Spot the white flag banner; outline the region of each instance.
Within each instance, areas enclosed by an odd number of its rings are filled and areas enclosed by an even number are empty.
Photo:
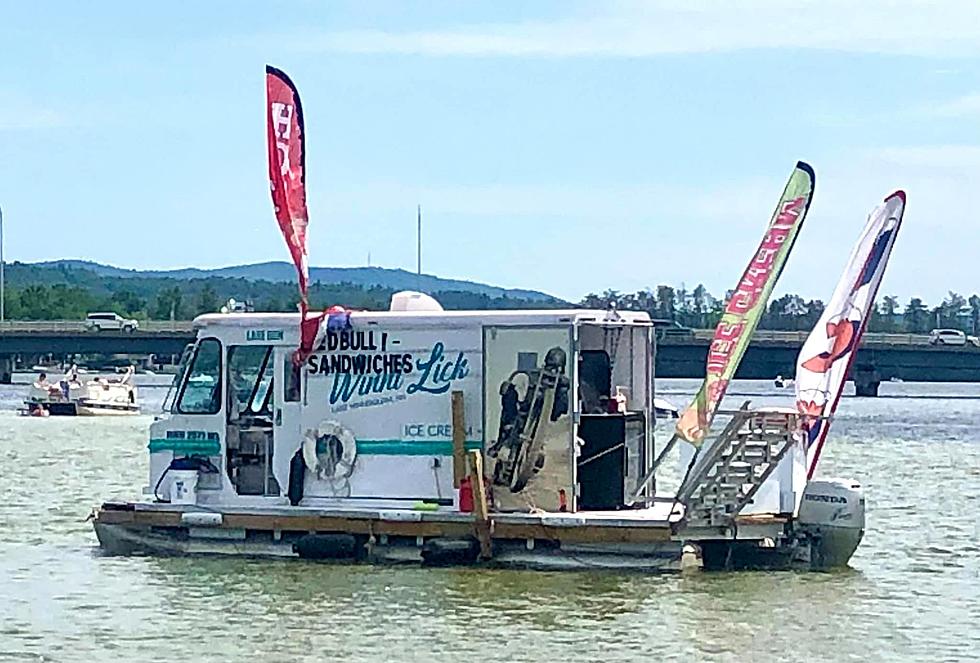
[[[876,295],[904,213],[905,195],[902,190],[889,195],[870,215],[863,232],[851,255],[841,279],[823,314],[804,344],[798,358],[795,383],[797,407],[802,416],[805,433],[807,477],[812,478],[830,423],[830,418],[835,411],[850,367],[867,324]]]

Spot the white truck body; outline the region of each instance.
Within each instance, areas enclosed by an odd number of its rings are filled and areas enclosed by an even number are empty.
[[[570,510],[623,501],[652,460],[653,327],[646,313],[584,310],[504,311],[422,311],[344,313],[329,316],[321,327],[315,351],[296,369],[291,358],[299,343],[298,314],[212,314],[197,318],[198,344],[175,383],[176,393],[167,413],[151,426],[149,493],[166,500],[167,468],[180,457],[207,458],[212,467],[201,473],[197,494],[198,504],[291,504],[328,508],[455,509],[459,506],[458,476],[454,476],[451,393],[463,394],[466,448],[483,450],[488,476],[494,476],[493,506],[502,511]],[[539,422],[534,429],[538,459],[526,481],[494,466],[517,451],[498,445],[508,397],[529,405],[536,379],[558,381],[538,397]],[[290,473],[300,457],[304,462],[301,492]],[[610,431],[621,439],[609,449],[594,446]],[[590,449],[601,451],[595,463],[581,463]],[[556,368],[549,379],[545,364],[551,357]],[[615,485],[610,497],[602,471]]]

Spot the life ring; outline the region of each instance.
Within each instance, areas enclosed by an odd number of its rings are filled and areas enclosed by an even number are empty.
[[[337,421],[323,421],[317,429],[308,429],[304,437],[302,451],[304,462],[308,470],[315,473],[318,479],[343,479],[351,476],[356,458],[356,441],[352,432]]]

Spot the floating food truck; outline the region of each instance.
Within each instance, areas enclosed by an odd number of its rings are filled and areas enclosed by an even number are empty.
[[[300,333],[297,314],[231,313],[197,317],[197,338],[161,415],[150,427],[148,480],[142,501],[103,504],[93,514],[100,545],[114,553],[196,554],[203,553],[438,564],[480,564],[557,569],[606,567],[669,570],[685,568],[822,568],[845,564],[864,533],[861,487],[846,481],[806,481],[799,471],[801,442],[796,410],[736,410],[677,492],[658,496],[656,479],[642,482],[654,463],[654,333],[647,313],[612,310],[446,311],[425,294],[398,293],[389,311],[334,311],[321,322],[313,351],[301,364],[294,361]]]
[[[389,310],[309,314],[304,120],[296,86],[281,70],[266,67],[270,191],[275,215],[298,273],[299,314],[230,313],[196,318],[197,337],[161,416],[150,427],[148,480],[142,500],[102,504],[92,516],[102,548],[115,553],[265,555],[350,561],[471,564],[558,569],[624,568],[650,570],[754,568],[830,568],[846,564],[864,534],[864,499],[854,481],[811,479],[856,341],[817,351],[815,362],[835,370],[814,376],[797,408],[718,410],[796,236],[812,197],[814,173],[808,164],[797,163],[758,248],[726,307],[709,348],[705,382],[691,406],[678,416],[675,435],[658,451],[654,438],[656,337],[648,313],[615,310],[446,311],[429,296],[411,291],[394,294]],[[658,491],[658,469],[680,439],[689,458],[678,486]],[[856,291],[871,303],[880,269]],[[719,434],[709,434],[715,416],[727,422]]]

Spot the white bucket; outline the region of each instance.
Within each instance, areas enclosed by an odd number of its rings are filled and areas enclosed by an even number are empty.
[[[173,504],[196,504],[196,492],[198,480],[198,470],[170,470],[170,502]]]

